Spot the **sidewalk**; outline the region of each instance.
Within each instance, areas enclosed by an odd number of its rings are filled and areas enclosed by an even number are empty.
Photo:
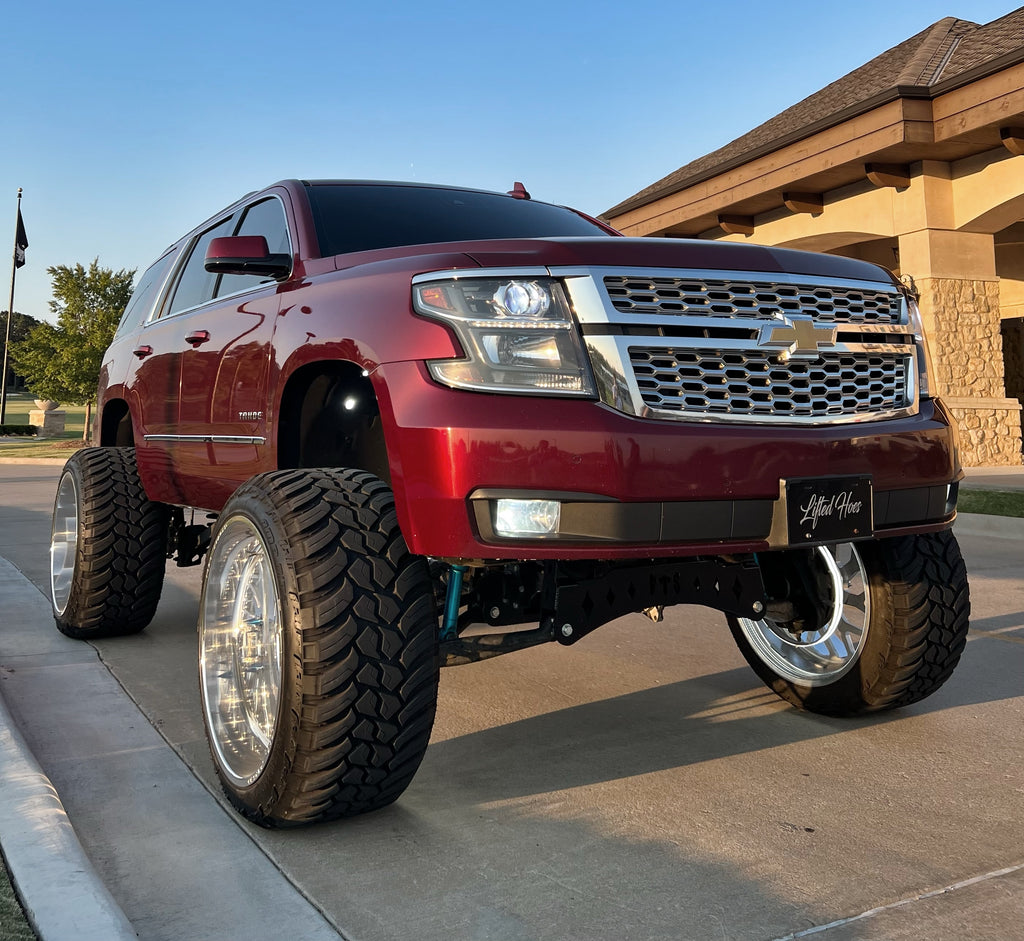
[[[124,941],[137,937],[128,920],[96,873],[78,840],[55,789],[38,765],[16,727],[0,696],[0,832],[5,860],[14,886],[30,924],[42,941]]]
[[[299,937],[313,941],[337,941],[338,934],[184,764],[115,679],[92,646],[68,639],[56,632],[47,601],[38,588],[4,558],[0,556],[0,590],[5,618],[0,659],[0,730],[2,772],[0,776],[0,841],[22,904],[41,941],[123,941],[134,937],[165,938],[172,923],[179,938]],[[115,899],[119,884],[104,884],[83,851],[58,796],[58,788],[81,799],[87,794],[108,842],[127,860],[117,878],[146,896],[150,913],[167,912],[167,924],[132,924]],[[49,731],[40,751],[36,742],[29,751],[17,727],[29,715]],[[193,904],[198,892],[217,901],[213,907]],[[52,768],[53,782],[40,770],[40,763]]]
[[[966,476],[960,487],[968,487],[974,489],[1001,490],[1007,491],[1024,490],[1024,465],[1016,467],[996,466],[969,468],[965,469]]]

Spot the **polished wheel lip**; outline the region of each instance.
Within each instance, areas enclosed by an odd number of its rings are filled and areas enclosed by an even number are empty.
[[[212,751],[223,774],[237,787],[248,787],[260,776],[270,758],[280,708],[283,673],[281,655],[282,640],[280,596],[269,553],[256,524],[240,514],[225,521],[212,546],[200,613],[200,678],[204,712]]]
[[[61,477],[55,501],[51,530],[50,553],[50,582],[52,603],[57,614],[63,616],[68,606],[71,594],[77,555],[79,511],[78,502],[78,488],[72,473],[66,472]]]
[[[847,674],[857,662],[868,636],[870,621],[870,596],[867,573],[860,554],[852,543],[844,543],[837,546],[820,546],[815,551],[826,568],[834,601],[831,619],[820,630],[795,636],[782,625],[770,620],[737,619],[740,629],[759,658],[783,679],[792,683],[813,687],[829,685]]]

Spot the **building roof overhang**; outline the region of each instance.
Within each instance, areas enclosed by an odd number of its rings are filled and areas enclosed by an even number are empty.
[[[930,86],[897,84],[752,149],[729,156],[721,162],[680,177],[681,170],[607,211],[602,216],[627,234],[691,237],[720,227],[720,216],[743,220],[795,204],[806,206],[820,200],[820,195],[853,184],[891,185],[899,176],[871,174],[871,166],[908,173],[911,165],[924,161],[953,162],[1002,147],[1008,129],[1019,131],[1024,124],[1024,43]]]

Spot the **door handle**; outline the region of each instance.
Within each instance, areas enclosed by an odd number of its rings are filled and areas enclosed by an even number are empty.
[[[134,355],[141,360],[153,353],[153,348],[148,345],[141,345],[133,350]]]
[[[186,335],[186,341],[194,347],[196,347],[210,340],[210,333],[206,330],[195,330]]]

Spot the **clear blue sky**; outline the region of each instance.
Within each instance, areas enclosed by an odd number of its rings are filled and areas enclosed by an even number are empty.
[[[691,160],[717,148],[946,15],[986,23],[1017,8],[1015,0],[779,0],[703,2],[652,0],[490,0],[380,0],[376,3],[186,0],[174,3],[20,0],[0,15],[0,141],[0,310],[7,307],[17,187],[24,188],[23,214],[30,243],[26,266],[18,270],[15,310],[49,318],[50,265],[99,262],[106,267],[143,269],[178,236],[245,193],[283,178],[378,178],[461,184],[504,191],[521,179],[535,197],[599,213]]]

